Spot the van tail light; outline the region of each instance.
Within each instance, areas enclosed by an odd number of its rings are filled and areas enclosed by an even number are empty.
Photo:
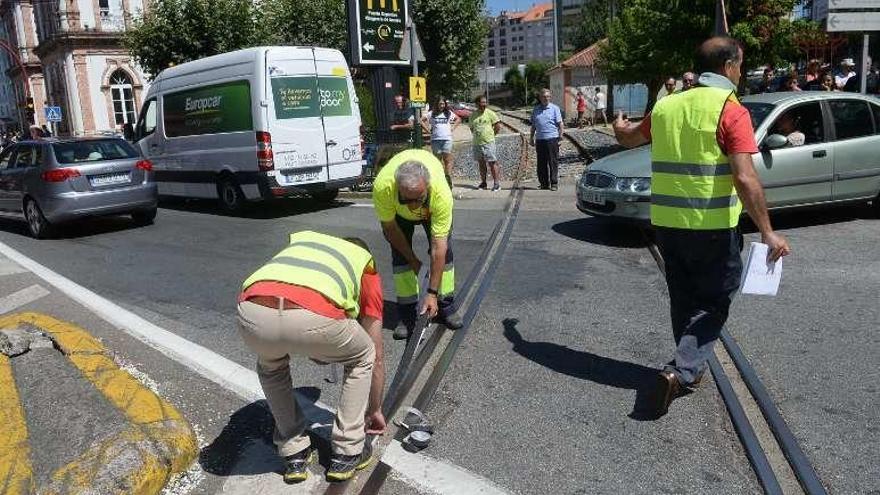
[[[81,175],[78,169],[72,168],[61,168],[57,169],[45,171],[41,175],[42,179],[47,182],[63,182],[73,178],[80,177]]]
[[[260,171],[269,171],[274,170],[274,158],[270,133],[261,131],[256,132],[258,166]]]
[[[360,145],[361,157],[363,158],[366,152],[365,145],[365,132],[364,127],[362,124],[359,129],[360,137]]]
[[[149,172],[153,170],[153,165],[151,161],[146,159],[144,160],[139,160],[136,164],[136,168],[144,171]]]

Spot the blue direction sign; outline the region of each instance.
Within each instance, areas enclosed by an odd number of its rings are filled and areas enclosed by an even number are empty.
[[[48,106],[44,108],[45,113],[45,117],[48,122],[62,122],[62,112],[60,106]]]

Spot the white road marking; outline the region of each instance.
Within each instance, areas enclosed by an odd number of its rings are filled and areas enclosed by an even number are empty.
[[[25,273],[29,271],[22,267],[18,264],[12,261],[7,258],[0,258],[0,276],[12,275],[13,274]]]
[[[411,453],[404,450],[400,442],[392,441],[386,449],[382,457],[382,462],[388,465],[410,484],[432,493],[464,495],[506,495],[510,493],[489,480],[467,470],[420,453]]]
[[[30,303],[50,294],[48,290],[39,285],[34,284],[26,288],[8,295],[0,299],[0,314],[4,314]]]
[[[106,321],[151,347],[237,395],[248,402],[264,399],[256,372],[246,368],[204,347],[189,341],[152,323],[31,259],[4,243],[0,241],[0,254],[6,256],[95,313]],[[393,441],[385,451],[382,460],[412,484],[442,495],[503,494],[508,493],[492,483],[462,468],[419,454],[405,452],[397,441]],[[302,396],[298,396],[303,411],[310,421],[312,430],[323,436],[329,437],[335,409],[319,401],[313,402]],[[38,290],[43,292],[37,298],[50,293],[45,289],[36,285],[9,296],[5,300],[20,293],[33,297]],[[275,476],[270,481],[273,490],[277,489],[279,480]],[[248,494],[261,493],[252,486]]]

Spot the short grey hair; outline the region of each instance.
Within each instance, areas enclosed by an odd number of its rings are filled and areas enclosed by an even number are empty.
[[[412,190],[420,187],[423,181],[426,186],[430,184],[430,175],[426,166],[419,161],[410,160],[403,163],[395,172],[395,180],[399,189]]]

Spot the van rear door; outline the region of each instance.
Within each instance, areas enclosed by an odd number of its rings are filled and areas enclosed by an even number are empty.
[[[327,158],[330,181],[360,176],[362,170],[362,156],[360,138],[361,121],[354,88],[346,61],[339,51],[322,48],[314,48],[317,73],[318,86],[327,146]]]
[[[271,136],[277,182],[282,186],[324,182],[328,180],[326,141],[322,120],[314,54],[312,48],[285,47],[269,49],[266,53],[266,99],[269,103],[268,114],[268,131]]]

